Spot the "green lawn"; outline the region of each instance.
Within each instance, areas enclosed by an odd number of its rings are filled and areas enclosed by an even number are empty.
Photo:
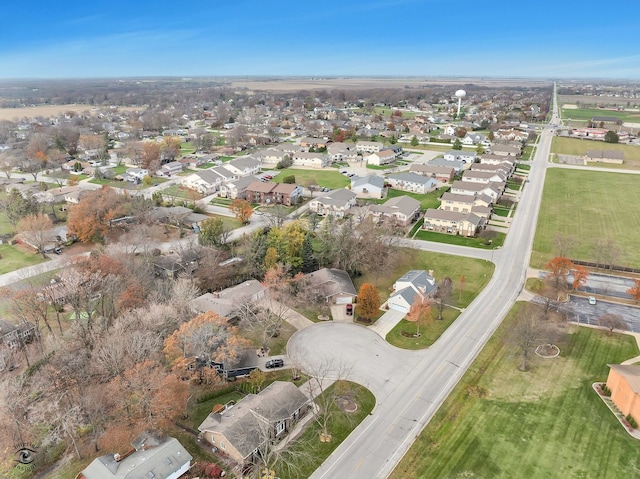
[[[523,150],[521,161],[530,161],[533,150],[534,147],[531,145],[527,145]]]
[[[495,235],[492,239],[490,245],[485,244],[487,239],[479,237],[467,237],[424,230],[420,230],[415,237],[415,239],[465,246],[487,249],[494,249],[503,245],[506,237],[506,233],[495,232]]]
[[[345,187],[350,184],[350,179],[338,172],[333,170],[313,170],[288,168],[280,170],[279,174],[273,178],[273,182],[282,182],[285,177],[294,175],[296,183],[304,185],[310,182],[325,187],[332,189],[337,189]]]
[[[310,459],[300,464],[292,471],[283,468],[277,471],[278,477],[282,479],[296,479],[309,477],[324,461],[371,412],[375,404],[375,397],[371,392],[362,386],[347,381],[343,381],[342,387],[349,390],[348,395],[354,399],[358,405],[357,411],[353,413],[342,413],[335,405],[336,411],[330,418],[328,430],[332,437],[332,442],[319,442],[321,429],[315,421],[310,423],[306,430],[291,447],[294,451],[298,447]],[[336,388],[336,383],[329,388]]]
[[[640,202],[640,176],[623,174],[563,169],[549,169],[547,173],[531,261],[533,267],[540,268],[558,253],[553,244],[557,235],[570,236],[575,239],[575,243],[568,253],[569,258],[583,260],[597,260],[593,248],[596,240],[612,240],[620,250],[620,256],[614,263],[625,266],[640,267],[640,249],[637,245],[638,226],[640,222],[640,209],[636,207]]]
[[[421,194],[390,188],[387,191],[387,197],[383,199],[370,200],[370,202],[378,204],[385,203],[388,199],[401,196],[408,196],[420,201],[420,206],[421,210],[425,210],[429,208],[437,208],[440,204],[440,197],[450,188],[442,188],[426,194]]]
[[[637,346],[630,336],[617,335],[607,336],[604,332],[587,328],[567,327],[562,338],[557,343],[561,350],[560,358],[552,359],[533,358],[529,373],[520,372],[517,367],[519,360],[515,347],[505,339],[514,321],[507,319],[489,342],[392,474],[390,479],[445,478],[540,479],[555,478],[624,478],[639,477],[640,467],[639,442],[629,436],[591,388],[592,382],[605,380],[608,373],[607,363],[618,363],[638,354]]]
[[[489,281],[493,273],[494,267],[492,263],[483,260],[459,257],[453,257],[449,255],[403,248],[397,248],[397,255],[388,270],[378,276],[368,273],[354,279],[354,284],[358,290],[363,283],[373,283],[381,293],[382,301],[386,300],[394,282],[408,271],[414,269],[433,270],[436,281],[448,276],[453,282],[453,293],[449,304],[458,307],[467,307]],[[464,275],[464,283],[459,282]]]
[[[435,320],[428,322],[420,321],[420,337],[410,337],[405,334],[414,335],[417,331],[417,324],[403,319],[386,335],[386,341],[395,346],[400,348],[413,350],[426,348],[432,345],[446,330],[460,314],[460,310],[446,307],[443,311],[443,320]],[[431,306],[431,313],[433,318],[437,318],[437,307],[435,304]]]
[[[45,261],[42,256],[19,246],[13,246],[6,244],[2,244],[0,247],[0,274],[4,274],[28,266],[39,264]]]
[[[580,120],[589,121],[594,117],[609,117],[616,118],[624,122],[640,122],[640,112],[631,112],[611,110],[604,110],[596,108],[589,108],[571,109],[561,108],[561,115],[562,119]],[[604,124],[605,129],[609,126],[615,127],[615,125],[610,125]]]

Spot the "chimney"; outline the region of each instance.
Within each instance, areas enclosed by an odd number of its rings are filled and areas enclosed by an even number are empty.
[[[434,277],[434,271],[432,270],[428,270],[428,274],[432,277]]]

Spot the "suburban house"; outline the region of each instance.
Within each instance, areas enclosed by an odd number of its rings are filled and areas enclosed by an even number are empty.
[[[336,216],[334,217],[340,218],[344,217],[348,212],[348,210],[356,204],[356,200],[357,194],[344,188],[334,190],[312,199],[309,204],[309,211],[313,212],[319,215]]]
[[[338,304],[344,304],[353,303],[357,295],[356,289],[348,273],[344,270],[332,268],[322,268],[322,269],[309,273],[305,277],[313,287],[317,289],[319,293],[323,295],[327,303]]]
[[[174,206],[172,207],[156,207],[147,213],[148,218],[161,224],[168,224],[181,227],[197,228],[204,220],[209,219],[209,216],[199,213],[195,213],[189,208],[181,206]]]
[[[246,199],[246,190],[250,184],[251,184],[260,180],[254,176],[248,176],[246,177],[242,177],[236,180],[225,183],[221,185],[219,193],[221,197],[233,199]]]
[[[425,213],[424,218],[423,229],[436,232],[470,237],[474,237],[487,224],[485,219],[473,213],[467,213],[448,211],[441,209],[428,209]]]
[[[237,177],[242,177],[259,174],[262,165],[261,161],[251,156],[242,156],[244,157],[239,157],[224,164],[223,166]]]
[[[435,179],[441,183],[449,183],[453,178],[455,174],[455,169],[450,166],[440,166],[429,164],[420,164],[412,163],[409,169],[410,172]]]
[[[501,165],[507,167],[512,171],[515,170],[516,162],[516,158],[514,157],[497,155],[487,154],[483,154],[480,159],[480,164],[487,165]]]
[[[35,195],[38,201],[50,203],[58,203],[65,202],[78,204],[81,190],[80,186],[62,186],[64,187],[52,188]]]
[[[506,182],[507,176],[501,172],[492,172],[480,171],[473,169],[465,170],[462,176],[462,181],[474,182],[483,183],[489,183],[494,182],[498,183],[502,182]]]
[[[436,166],[452,168],[454,169],[455,173],[459,173],[460,171],[464,169],[465,163],[463,160],[457,160],[455,159],[449,160],[442,158],[435,158],[426,163],[431,166]]]
[[[300,146],[307,148],[326,148],[328,143],[326,139],[318,138],[307,137],[300,140]]]
[[[286,158],[291,158],[293,154],[292,152],[283,151],[282,149],[274,148],[268,148],[255,153],[255,156],[261,159],[263,163],[273,164],[277,164],[278,162],[282,161]],[[296,151],[300,150],[298,148]]]
[[[364,196],[372,198],[381,198],[383,194],[385,182],[383,177],[375,175],[369,175],[363,177],[355,176],[351,178],[351,191],[355,193],[359,196]]]
[[[253,203],[258,203],[262,205],[272,205],[281,204],[286,206],[290,206],[296,204],[302,196],[302,187],[299,185],[283,183],[267,182],[255,181],[248,185],[245,190],[245,196],[247,200]]]
[[[370,206],[369,214],[372,215],[377,222],[390,221],[394,224],[400,226],[408,226],[418,218],[420,211],[420,202],[414,198],[407,196],[398,196],[387,200],[384,204],[378,205],[374,204]]]
[[[240,284],[230,287],[218,292],[208,293],[203,294],[190,302],[190,307],[197,313],[213,312],[217,314],[221,317],[225,317],[229,321],[236,319],[240,306],[245,303],[258,301],[264,297],[267,289],[258,281],[254,279],[250,279]]]
[[[125,175],[131,178],[133,178],[139,181],[142,181],[145,177],[149,175],[149,173],[147,169],[139,168],[127,168],[125,172]]]
[[[376,153],[380,151],[384,148],[384,144],[380,142],[364,141],[358,141],[356,144],[356,148],[357,152],[362,153]]]
[[[242,465],[254,462],[261,453],[261,449],[267,444],[272,444],[283,439],[312,408],[311,400],[291,382],[275,381],[258,394],[249,394],[234,405],[224,406],[210,413],[198,428],[203,438],[221,453]]]
[[[177,479],[183,475],[190,469],[192,457],[180,443],[177,439],[170,437],[161,438],[144,432],[132,443],[133,449],[125,454],[107,454],[95,459],[78,475],[78,479],[131,479],[136,478],[155,479]]]
[[[159,176],[169,177],[177,174],[182,172],[183,168],[183,164],[178,161],[173,161],[165,164],[161,167],[157,174]]]
[[[189,155],[181,158],[178,161],[183,164],[183,168],[190,168],[194,169],[205,165],[211,161],[212,162],[217,160],[217,155],[211,155],[201,156]],[[214,158],[209,161],[208,157]]]
[[[638,422],[640,422],[640,365],[627,365],[609,364],[610,371],[606,383],[607,388],[611,391],[611,400],[624,416],[630,415]]]
[[[468,132],[465,137],[461,139],[461,144],[469,146],[478,145],[487,146],[490,144],[484,135],[480,133],[474,132]]]
[[[473,213],[484,218],[489,219],[492,213],[491,205],[493,204],[493,200],[488,196],[483,194],[477,195],[465,195],[446,192],[441,197],[441,203],[438,209],[449,211],[467,213]]]
[[[504,191],[505,185],[504,183],[483,183],[455,180],[450,190],[451,193],[471,195],[484,194],[488,195],[495,201],[501,196]]]
[[[165,255],[154,256],[153,261],[154,271],[157,276],[163,275],[169,278],[175,278],[181,273],[191,274],[198,269],[202,255],[201,249],[192,248],[181,252],[180,254],[176,253]]]
[[[498,144],[496,143],[491,146],[490,150],[493,155],[501,156],[505,156],[520,157],[522,151],[522,147],[520,147],[508,144]]]
[[[528,133],[513,129],[498,129],[494,134],[494,138],[500,140],[521,141],[526,141],[528,138]]]
[[[411,306],[418,296],[419,300],[424,300],[433,295],[437,289],[437,284],[433,276],[433,271],[415,270],[410,270],[395,282],[393,286],[393,292],[387,301],[384,306],[390,309],[406,313],[410,311]]]
[[[471,165],[470,170],[474,171],[491,172],[496,172],[502,174],[506,178],[510,177],[513,173],[515,164],[513,163],[509,163],[491,164],[483,163],[481,158],[481,163],[475,163]]]
[[[444,153],[444,159],[448,161],[461,160],[465,163],[473,163],[476,159],[477,155],[476,152],[470,152],[459,150],[449,150]]]
[[[435,179],[410,172],[403,172],[390,175],[385,179],[391,186],[393,188],[405,191],[414,192],[424,194],[435,190],[439,183]]]
[[[330,143],[327,147],[327,152],[333,162],[350,162],[354,161],[358,159],[358,157],[356,149],[355,144],[348,144],[340,142],[336,142],[334,143]]]
[[[392,163],[395,161],[396,157],[395,153],[392,150],[384,149],[380,151],[372,153],[363,157],[363,158],[368,164],[372,165],[379,166]]]
[[[293,165],[298,166],[310,167],[319,168],[323,168],[330,165],[332,162],[330,155],[325,153],[313,152],[296,152],[292,156]]]
[[[16,324],[0,319],[0,346],[12,348],[16,348],[22,343],[29,343],[35,336],[36,332],[36,328],[35,324],[25,321]]]
[[[202,194],[207,195],[214,193],[220,189],[223,184],[227,181],[227,178],[213,169],[205,169],[207,170],[198,171],[184,178],[181,183],[186,187],[197,191]]]

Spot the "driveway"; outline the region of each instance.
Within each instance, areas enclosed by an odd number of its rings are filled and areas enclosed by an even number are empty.
[[[380,335],[382,339],[385,339],[387,334],[405,317],[406,313],[390,309],[383,314],[374,324],[368,327],[372,331]]]

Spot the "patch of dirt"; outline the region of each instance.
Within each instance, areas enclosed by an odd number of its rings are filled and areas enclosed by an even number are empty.
[[[358,405],[352,398],[340,396],[335,399],[336,405],[343,411],[349,413],[355,413],[358,409]]]

